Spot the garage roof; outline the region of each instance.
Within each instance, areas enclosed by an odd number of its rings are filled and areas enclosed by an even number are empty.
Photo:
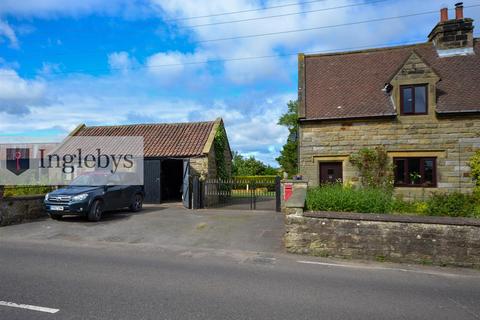
[[[213,138],[219,125],[223,125],[223,119],[219,118],[214,121],[181,123],[136,124],[130,125],[100,126],[87,126],[83,124],[77,127],[69,136],[109,136],[111,137],[140,136],[144,138],[144,157],[190,157],[203,155],[208,152],[213,141]]]

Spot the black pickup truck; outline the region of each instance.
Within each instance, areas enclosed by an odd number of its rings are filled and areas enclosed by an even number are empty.
[[[49,193],[45,196],[44,205],[45,209],[52,219],[59,219],[65,215],[73,215],[84,216],[91,221],[100,221],[103,211],[107,211],[128,208],[132,211],[136,212],[142,209],[145,194],[143,185],[125,185],[122,181],[118,174],[114,175],[103,173],[94,172],[82,175],[73,180],[69,186],[59,189]]]

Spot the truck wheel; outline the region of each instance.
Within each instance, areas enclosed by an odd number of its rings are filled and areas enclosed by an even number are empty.
[[[50,213],[49,215],[51,219],[58,220],[60,220],[62,217],[62,215]]]
[[[141,194],[136,194],[133,198],[133,200],[129,208],[130,208],[130,211],[135,212],[137,212],[141,210],[143,206],[143,198]]]
[[[102,213],[103,209],[103,204],[101,200],[95,200],[91,207],[87,217],[89,221],[99,221],[101,218]]]

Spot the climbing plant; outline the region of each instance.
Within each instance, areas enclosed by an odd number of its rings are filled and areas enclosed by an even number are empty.
[[[230,174],[228,171],[225,158],[225,153],[227,149],[227,139],[225,131],[223,126],[219,126],[215,134],[214,142],[215,160],[217,172],[218,179],[226,179],[230,178]]]
[[[479,195],[480,197],[480,150],[477,150],[473,156],[471,158],[469,162],[469,165],[471,169],[471,175],[475,182],[475,193]]]
[[[393,186],[393,165],[389,159],[386,150],[382,145],[373,149],[366,148],[362,149],[357,153],[351,155],[349,160],[351,164],[355,166],[359,171],[362,186],[370,188],[380,188],[390,190]]]

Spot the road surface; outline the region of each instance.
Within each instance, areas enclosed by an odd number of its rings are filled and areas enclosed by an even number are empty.
[[[438,268],[375,263],[354,263],[350,261],[322,259],[278,253],[259,253],[251,251],[152,246],[147,244],[77,243],[37,241],[38,242],[17,240],[0,240],[0,319],[223,319],[421,319],[480,319],[480,272],[475,270]]]

